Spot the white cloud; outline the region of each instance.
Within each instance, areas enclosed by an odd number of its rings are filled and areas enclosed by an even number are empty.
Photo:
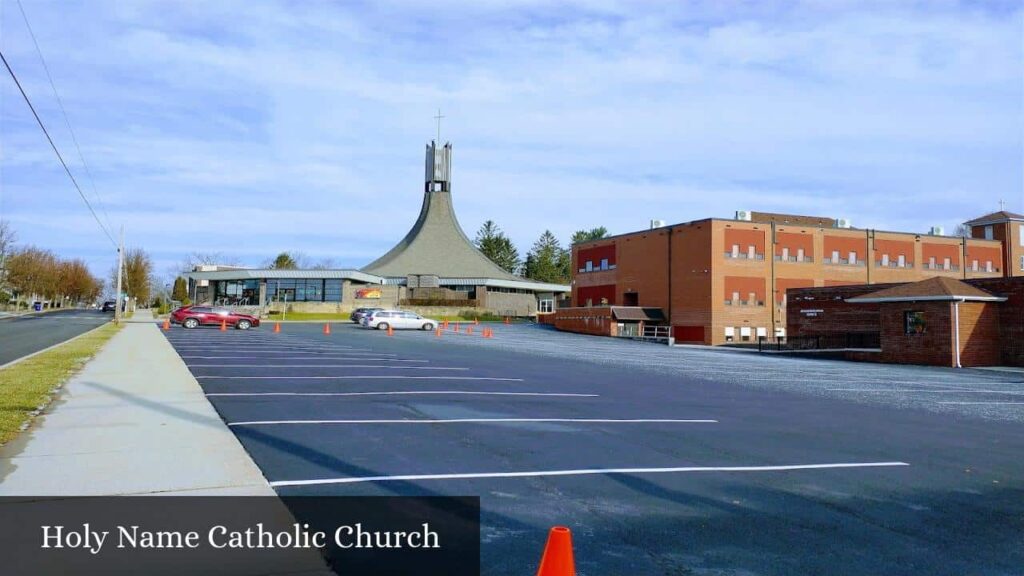
[[[995,209],[1000,198],[1024,212],[1020,166],[1022,154],[1021,9],[1014,4],[847,2],[654,2],[501,0],[424,2],[375,2],[357,9],[329,3],[224,2],[33,3],[26,6],[113,221],[125,224],[133,241],[170,262],[202,246],[256,263],[285,248],[361,265],[400,239],[420,206],[423,143],[434,136],[434,110],[444,110],[443,138],[455,141],[455,192],[462,222],[470,235],[482,220],[492,218],[511,234],[523,252],[545,227],[565,237],[574,229],[606,224],[614,233],[640,228],[652,217],[675,221],[729,215],[737,208],[848,216],[861,226],[922,230]],[[9,81],[2,89],[0,213],[17,223],[22,239],[68,252],[99,253],[106,243],[61,172]],[[11,0],[1,0],[8,14],[0,31],[4,48],[69,160],[76,157],[31,45]]]

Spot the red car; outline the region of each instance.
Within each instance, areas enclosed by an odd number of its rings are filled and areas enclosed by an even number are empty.
[[[173,311],[170,318],[171,322],[181,325],[186,328],[196,328],[202,325],[214,325],[219,326],[224,323],[237,329],[246,330],[260,325],[260,320],[255,316],[233,312],[224,308],[197,306],[184,306]]]

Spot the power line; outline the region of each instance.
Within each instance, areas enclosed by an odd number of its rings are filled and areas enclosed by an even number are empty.
[[[6,58],[0,50],[0,58],[11,76],[32,113],[39,126],[42,130],[48,141],[78,193],[101,229],[116,249],[118,244],[104,225],[97,215],[92,205],[84,193],[55,144],[32,103]]]
[[[30,24],[21,0],[15,0],[18,6],[41,63],[60,109],[81,162],[89,180],[93,194],[105,218],[108,229],[113,228],[104,203],[100,196],[90,169],[87,164],[61,98],[57,90],[53,79],[34,32]]]

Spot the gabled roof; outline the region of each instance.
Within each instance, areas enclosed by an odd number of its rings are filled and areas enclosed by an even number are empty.
[[[873,303],[896,302],[929,301],[1006,301],[1004,297],[995,296],[985,291],[955,279],[946,277],[934,277],[922,281],[903,284],[845,300],[851,303]]]
[[[985,224],[998,223],[1015,220],[1019,220],[1024,221],[1024,215],[1022,215],[1006,211],[998,211],[974,219],[965,223],[967,225],[980,225]]]

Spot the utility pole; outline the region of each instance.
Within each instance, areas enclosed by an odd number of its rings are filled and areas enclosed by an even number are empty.
[[[124,258],[124,229],[122,224],[120,230],[120,234],[118,250],[118,262],[116,288],[115,309],[115,323],[120,323],[122,314],[122,274]]]

